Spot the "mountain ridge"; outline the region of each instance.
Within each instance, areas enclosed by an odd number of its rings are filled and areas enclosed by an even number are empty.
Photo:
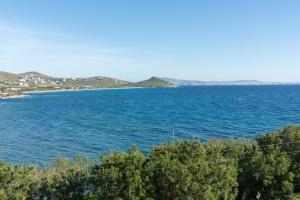
[[[300,82],[266,82],[255,80],[243,80],[225,81],[206,81],[190,80],[178,79],[163,77],[161,77],[161,79],[172,83],[178,86],[196,86],[215,85],[269,85],[292,84],[300,84]]]

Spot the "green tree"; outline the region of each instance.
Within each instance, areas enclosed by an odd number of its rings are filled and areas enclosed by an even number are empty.
[[[99,167],[95,172],[95,178],[94,183],[96,187],[95,196],[100,199],[115,200],[138,200],[146,198],[145,186],[143,180],[143,165],[146,159],[146,158],[134,145],[130,150],[125,153],[116,152],[112,154],[103,156],[100,159],[100,163]]]
[[[66,200],[70,199],[74,200],[78,199],[79,200],[87,198],[90,196],[93,189],[91,183],[91,171],[93,164],[90,160],[85,158],[78,157],[73,161],[66,159],[60,158],[55,161],[53,165],[43,171],[41,171],[38,180],[39,183],[35,190],[32,190],[30,195],[31,199],[38,199],[45,200],[43,199],[54,200],[59,200],[63,199]]]
[[[239,163],[239,183],[241,187],[239,189],[240,195],[240,199],[264,199],[268,200],[273,199],[288,199],[292,196],[293,190],[293,173],[289,171],[289,169],[291,162],[287,154],[281,151],[280,148],[276,148],[276,147],[268,149],[268,151],[264,151],[258,146],[254,145],[253,148],[249,150],[245,157],[240,158]]]
[[[150,182],[148,185],[148,193],[155,199],[165,200],[174,199],[186,199],[190,200],[195,199],[235,199],[237,192],[237,181],[236,183],[237,170],[234,165],[234,163],[227,159],[220,153],[202,144],[197,140],[191,142],[187,141],[180,141],[173,144],[167,144],[156,147],[152,149],[146,168],[146,170],[149,169],[147,175]]]
[[[26,166],[14,165],[16,166],[5,164],[2,162],[0,162],[0,199],[3,200],[24,200],[28,198],[28,195],[31,190],[35,187],[36,183],[36,178],[35,180],[37,169],[33,166]]]
[[[290,171],[294,173],[295,174],[294,181],[295,188],[295,192],[300,192],[300,126],[290,126],[283,128],[274,133],[268,133],[264,135],[257,138],[256,139],[258,145],[263,146],[269,145],[270,146],[276,146],[282,150],[280,151],[286,152],[288,152],[287,153],[291,160]]]

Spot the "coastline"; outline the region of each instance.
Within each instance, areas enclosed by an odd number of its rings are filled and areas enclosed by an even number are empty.
[[[10,99],[25,98],[30,96],[30,94],[47,93],[67,92],[73,92],[86,91],[90,91],[107,90],[119,90],[136,89],[141,89],[150,88],[148,87],[117,87],[115,88],[95,88],[87,89],[89,88],[79,89],[64,89],[46,90],[41,90],[25,91],[20,95],[14,95],[6,97],[0,97],[0,99]]]
[[[86,88],[82,89],[67,89],[51,90],[45,90],[27,91],[23,92],[23,94],[27,94],[44,93],[50,93],[54,92],[52,93],[61,92],[68,92],[85,91],[89,91],[106,90],[112,90],[129,89],[138,89],[147,88],[145,87],[118,87],[114,88],[94,88],[90,89]]]
[[[25,98],[30,96],[31,95],[22,94],[21,95],[17,95],[4,97],[0,97],[0,101],[2,99],[3,100],[8,99],[12,99]]]

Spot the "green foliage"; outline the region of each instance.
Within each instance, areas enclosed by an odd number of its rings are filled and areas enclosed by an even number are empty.
[[[38,184],[34,191],[33,189],[30,195],[31,199],[45,199],[58,200],[62,199],[66,200],[70,199],[78,199],[78,200],[86,198],[90,196],[92,191],[91,178],[91,171],[93,166],[91,161],[85,158],[78,157],[73,161],[61,158],[56,160],[51,167],[44,170],[39,173]]]
[[[0,199],[3,200],[23,200],[27,198],[29,194],[30,191],[34,189],[36,182],[36,173],[37,171],[35,167],[31,166],[26,167],[17,165],[15,166],[9,165],[2,162],[0,162]]]
[[[295,176],[294,181],[295,191],[300,192],[300,126],[290,126],[280,129],[275,133],[268,133],[256,139],[259,146],[270,145],[273,147],[279,147],[281,152],[286,152],[291,160],[291,163],[289,171],[293,172]],[[265,152],[269,149],[263,148]]]
[[[129,83],[125,86],[132,87],[149,87],[153,88],[160,87],[170,87],[175,86],[174,84],[167,81],[161,79],[157,77],[151,77],[151,78],[147,80],[134,83]]]
[[[152,148],[149,154],[142,153],[134,146],[126,152],[114,152],[100,157],[100,161],[97,165],[87,158],[78,158],[71,160],[61,158],[56,160],[51,166],[42,169],[32,166],[11,165],[0,162],[0,200],[58,200],[62,199],[109,200],[167,200],[171,199],[182,200],[206,200],[261,199],[265,200],[274,199],[298,199],[293,193],[299,191],[300,131],[300,126],[291,126],[279,130],[274,133],[268,133],[253,140],[238,139],[220,140],[214,140],[202,143],[197,140],[163,144]]]
[[[298,193],[293,195],[293,200],[300,200],[300,194]]]
[[[156,147],[151,151],[150,158],[151,159],[147,164],[146,168],[150,182],[148,190],[153,199],[191,199],[235,199],[237,192],[237,181],[236,183],[237,170],[233,162],[224,157],[221,153],[204,147],[206,146],[196,141],[191,142],[185,141],[181,141],[174,144],[168,144]]]
[[[289,199],[293,191],[293,186],[292,182],[294,177],[293,173],[289,171],[290,160],[286,153],[279,152],[279,148],[275,148],[265,153],[258,147],[254,147],[249,150],[246,157],[240,158],[239,165],[240,174],[239,179],[240,186],[241,186],[239,190],[240,194],[240,199],[254,199],[258,196],[260,196],[260,199]]]
[[[101,163],[99,167],[95,172],[96,196],[101,197],[101,199],[129,199],[136,200],[145,199],[146,194],[145,191],[145,186],[143,174],[143,165],[146,159],[146,157],[133,146],[132,149],[125,153],[116,152],[110,155],[104,156],[101,157],[100,162]]]

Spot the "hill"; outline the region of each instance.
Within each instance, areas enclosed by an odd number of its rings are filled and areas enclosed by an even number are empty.
[[[23,79],[29,77],[42,79],[46,81],[53,81],[57,79],[57,78],[52,77],[38,72],[32,71],[31,72],[27,72],[18,74],[17,75],[18,78]]]
[[[131,83],[126,86],[135,87],[149,87],[153,88],[162,87],[173,87],[176,85],[172,83],[161,79],[157,77],[151,77],[151,78],[147,80],[134,83]]]
[[[178,86],[193,86],[212,85],[272,85],[291,84],[300,84],[297,82],[263,82],[255,80],[246,80],[228,81],[204,81],[190,80],[186,80],[170,78],[161,78],[161,79],[172,83]]]
[[[0,81],[10,81],[14,82],[12,81],[17,81],[18,78],[16,74],[6,72],[2,72],[1,70],[0,75]]]
[[[174,84],[156,77],[153,77],[147,80],[134,83],[109,77],[99,76],[83,78],[61,78],[53,77],[33,71],[27,72],[18,74],[14,74],[5,72],[0,72],[0,79],[5,85],[0,86],[8,88],[18,88],[24,91],[38,90],[65,89],[78,89],[89,88],[93,89],[100,88],[105,88],[128,87],[169,87],[174,86]]]
[[[98,76],[96,77],[85,78],[81,78],[65,79],[62,83],[62,85],[66,87],[74,87],[74,86],[78,87],[97,88],[106,88],[121,87],[129,83],[128,81],[125,81],[108,77]]]
[[[38,72],[30,71],[32,72],[27,72],[18,74],[14,74],[5,72],[0,72],[0,98],[10,96],[16,96],[16,94],[21,94],[25,91],[38,91],[78,89],[87,89],[110,88],[135,87],[150,87],[154,88],[161,87],[171,87],[175,86],[174,84],[156,77],[153,77],[147,80],[134,83],[132,82],[117,79],[108,77],[99,76],[83,78],[58,78],[45,75]]]

